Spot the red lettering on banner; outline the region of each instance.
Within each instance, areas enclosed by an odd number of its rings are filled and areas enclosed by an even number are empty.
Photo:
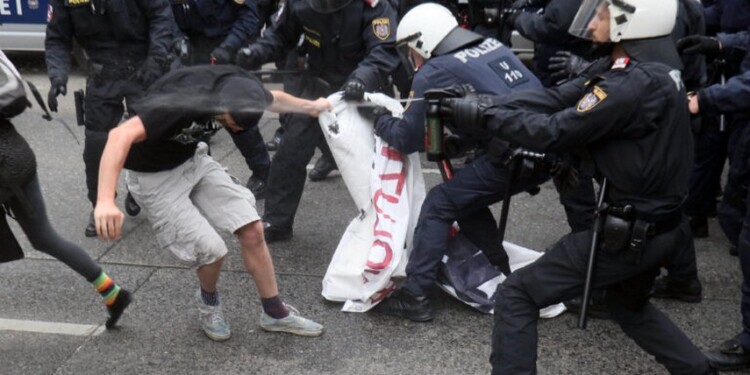
[[[382,247],[385,252],[385,256],[382,262],[378,263],[368,260],[367,265],[370,269],[381,270],[386,268],[390,263],[393,257],[393,251],[390,244],[386,242],[376,239],[374,242],[372,247]]]
[[[382,248],[384,253],[382,261],[378,261],[368,260],[362,276],[366,284],[369,280],[364,274],[380,274],[382,270],[386,269],[393,260],[393,250],[391,242],[393,238],[392,234],[388,229],[388,224],[384,227],[381,219],[392,225],[396,225],[396,220],[386,213],[383,208],[389,205],[394,205],[398,204],[406,182],[406,169],[403,160],[403,155],[398,151],[394,149],[383,147],[380,154],[390,160],[400,162],[394,164],[392,169],[398,168],[399,172],[395,173],[386,173],[378,175],[382,186],[373,194],[373,206],[376,212],[376,217],[373,229],[375,239],[371,247],[371,252],[378,248]],[[390,290],[386,289],[380,291],[381,295],[372,301],[378,301],[387,296],[392,289],[392,285]],[[390,188],[395,190],[394,194],[385,193],[384,188]],[[387,187],[384,186],[386,181],[395,181],[395,187],[391,184]]]

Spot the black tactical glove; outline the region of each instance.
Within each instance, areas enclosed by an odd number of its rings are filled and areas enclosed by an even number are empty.
[[[720,54],[721,50],[721,44],[717,38],[695,35],[691,35],[678,40],[676,44],[677,49],[680,54],[703,54],[709,56],[715,56]]]
[[[364,97],[365,89],[364,83],[357,79],[353,78],[346,82],[341,88],[344,93],[342,98],[346,101],[362,101]]]
[[[222,45],[214,49],[211,53],[211,63],[216,65],[227,64],[231,64],[233,60],[233,56],[235,55],[235,50],[227,46]]]
[[[568,51],[557,51],[555,55],[549,58],[548,65],[549,70],[552,71],[550,77],[556,79],[560,79],[579,76],[590,64],[590,62],[577,55],[573,54]]]
[[[159,78],[161,77],[164,72],[164,69],[162,65],[155,57],[149,56],[142,62],[140,67],[135,73],[135,80],[141,83],[144,88],[148,87]]]
[[[57,112],[58,106],[57,96],[61,95],[65,96],[67,92],[66,84],[59,80],[52,80],[51,83],[50,89],[48,93],[48,105],[49,109],[53,112]]]
[[[448,126],[460,133],[475,134],[484,132],[487,126],[487,118],[484,112],[493,105],[492,100],[487,96],[480,95],[476,97],[462,98],[450,98],[442,99],[440,103],[440,112],[444,119],[448,121]]]
[[[382,115],[391,114],[391,111],[384,107],[370,102],[366,102],[368,103],[363,103],[357,106],[357,109],[360,115],[374,124],[377,119]]]
[[[572,156],[559,156],[551,160],[547,160],[550,174],[553,178],[558,189],[561,194],[565,195],[578,188],[580,184],[580,181],[578,175],[578,170],[574,167],[575,161]]]
[[[250,46],[240,49],[236,56],[236,65],[244,69],[253,71],[260,69],[264,62],[260,46],[256,44],[251,44]]]

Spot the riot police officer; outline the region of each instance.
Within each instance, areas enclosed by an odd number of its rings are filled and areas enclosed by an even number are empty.
[[[397,47],[403,63],[414,75],[409,95],[414,99],[407,104],[403,118],[394,118],[386,108],[365,106],[359,108],[364,116],[372,119],[376,133],[392,147],[404,153],[423,151],[425,147],[425,92],[431,89],[460,85],[471,85],[477,92],[502,96],[514,91],[541,87],[541,83],[508,48],[494,38],[486,38],[477,33],[461,28],[449,9],[434,3],[425,3],[411,9],[399,23],[397,31]],[[434,313],[428,294],[436,280],[440,262],[447,252],[451,226],[457,220],[462,233],[485,253],[490,261],[506,275],[510,274],[509,258],[495,236],[498,227],[488,206],[502,199],[511,183],[515,192],[525,191],[549,179],[549,174],[542,170],[510,181],[510,170],[505,163],[509,154],[504,142],[480,135],[475,142],[466,133],[460,142],[471,148],[476,142],[488,149],[486,153],[461,170],[451,179],[431,189],[422,206],[414,238],[414,245],[406,267],[407,279],[398,289],[376,307],[374,311],[418,321],[432,320]]]
[[[750,128],[743,127],[735,130],[738,140],[731,157],[730,166],[725,191],[718,209],[718,217],[722,228],[731,244],[737,247],[743,276],[741,309],[743,330],[733,338],[721,344],[718,348],[707,353],[712,365],[720,370],[737,370],[750,367],[750,248],[750,233],[747,229],[750,215],[747,204],[750,169],[749,161]],[[715,84],[702,89],[690,98],[690,111],[694,114],[717,115],[721,113],[732,114],[747,114],[750,110],[750,105],[747,99],[750,95],[750,55],[746,54],[741,66],[741,73],[728,80],[725,85]],[[730,55],[737,52],[736,49],[745,50],[750,47],[750,30],[735,34],[719,34],[717,38],[695,36],[682,39],[678,45],[685,53],[706,53],[710,55]]]
[[[170,0],[178,29],[174,30],[176,38],[173,49],[180,57],[181,62],[186,65],[207,64],[233,64],[237,50],[259,36],[263,22],[259,15],[259,10],[255,1],[214,0]],[[262,199],[266,191],[266,182],[270,165],[270,159],[257,126],[249,126],[243,131],[230,133],[235,144],[244,158],[252,174],[245,185],[254,193],[256,199]]]
[[[237,64],[248,69],[256,69],[263,63],[270,61],[296,46],[304,34],[304,48],[308,55],[308,74],[300,96],[304,98],[315,98],[328,95],[340,88],[346,100],[362,100],[365,91],[378,91],[389,85],[388,77],[398,64],[398,58],[393,47],[394,37],[391,29],[395,24],[395,12],[387,1],[350,0],[291,0],[283,9],[278,23],[265,31],[260,39],[238,53]],[[269,177],[264,219],[266,241],[272,242],[291,238],[294,219],[305,183],[305,167],[313,155],[315,147],[323,141],[323,136],[316,119],[305,116],[291,115],[286,123],[283,137],[273,161]]]
[[[659,270],[690,237],[689,227],[681,206],[687,193],[692,160],[692,152],[686,93],[678,70],[681,64],[670,36],[678,7],[677,0],[588,0],[583,2],[570,31],[599,43],[612,43],[612,56],[598,61],[590,68],[589,77],[582,77],[544,91],[532,90],[512,95],[499,102],[484,97],[478,100],[444,99],[445,110],[458,123],[485,129],[510,142],[539,151],[585,150],[593,160],[597,175],[606,181],[601,210],[602,238],[593,272],[593,287],[607,289],[606,301],[612,316],[625,332],[673,374],[713,374],[706,358],[681,330],[648,301],[650,288]],[[513,273],[497,290],[491,361],[494,374],[536,374],[537,322],[540,308],[581,294],[593,235],[588,231],[566,235],[535,262]]]
[[[124,113],[123,99],[128,104],[142,95],[144,89],[163,74],[168,67],[167,55],[172,37],[173,17],[167,0],[130,0],[116,1],[86,0],[76,1],[50,0],[51,16],[46,30],[45,51],[46,63],[51,84],[48,99],[50,109],[57,111],[57,96],[66,94],[71,54],[74,40],[84,49],[89,61],[89,71],[86,83],[85,109],[85,143],[83,155],[85,166],[88,197],[93,206],[96,202],[99,164],[109,130],[117,126]],[[96,237],[92,211],[85,231],[86,237]]]

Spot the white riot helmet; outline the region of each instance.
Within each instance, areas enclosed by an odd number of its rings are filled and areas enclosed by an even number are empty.
[[[588,26],[594,17],[605,17],[609,13],[610,42],[620,43],[628,55],[638,61],[647,61],[663,63],[675,69],[681,70],[683,65],[671,36],[676,20],[678,9],[678,0],[584,0],[569,30],[572,35],[590,40],[592,36]]]
[[[601,11],[601,7],[608,5],[610,24],[610,41],[615,43],[626,40],[653,38],[671,34],[675,24],[678,7],[678,0],[584,0],[581,5],[569,30],[569,34],[586,39],[592,39],[588,26],[592,19]]]
[[[397,48],[404,64],[410,67],[409,72],[413,72],[415,68],[413,61],[409,58],[408,49],[412,49],[425,59],[455,51],[459,48],[479,41],[484,39],[481,35],[459,27],[455,16],[444,6],[434,3],[424,3],[413,8],[405,14],[399,23],[396,35]]]

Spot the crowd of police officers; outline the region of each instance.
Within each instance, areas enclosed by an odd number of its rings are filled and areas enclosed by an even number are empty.
[[[613,43],[594,43],[584,34],[572,35],[578,15],[594,2],[622,15],[612,19],[611,29],[626,24],[645,2],[640,0],[471,0],[467,3],[436,0],[451,12],[459,28],[474,30],[451,45],[433,46],[422,58],[440,57],[496,39],[508,46],[512,29],[536,43],[528,78],[548,88],[548,100],[511,96],[510,104],[477,96],[473,89],[450,89],[446,95],[460,97],[445,103],[447,116],[505,136],[505,141],[540,151],[570,151],[570,144],[578,145],[569,164],[577,170],[574,193],[561,194],[573,235],[550,250],[559,256],[566,248],[586,243],[596,215],[617,217],[597,207],[594,181],[604,190],[608,178],[611,206],[631,207],[619,214],[633,237],[672,248],[655,250],[653,245],[640,245],[638,257],[622,264],[603,261],[603,273],[630,270],[614,285],[598,281],[603,292],[593,302],[607,306],[621,326],[674,373],[701,373],[750,367],[750,210],[747,200],[750,183],[749,119],[750,59],[745,55],[750,41],[750,0],[679,0],[669,49],[676,46],[682,53],[681,60],[660,59],[648,42],[659,35],[643,34],[623,42],[626,59],[613,61]],[[399,20],[426,0],[282,0],[279,4],[269,0],[50,0],[51,13],[46,40],[46,58],[50,80],[49,107],[56,112],[59,95],[66,95],[73,42],[80,44],[89,59],[85,95],[77,104],[85,115],[85,145],[83,154],[89,201],[96,202],[99,162],[108,132],[134,111],[127,105],[142,96],[149,85],[171,69],[198,64],[234,64],[254,72],[270,61],[291,62],[294,94],[310,100],[342,90],[345,101],[360,102],[366,92],[394,93],[394,84],[405,98],[411,89],[413,55],[397,53],[396,45],[407,45],[414,51],[419,50],[418,35],[397,36]],[[698,303],[702,297],[691,236],[685,241],[666,238],[680,231],[694,237],[707,237],[707,218],[717,216],[743,269],[743,332],[708,354],[712,369],[696,358],[691,367],[677,357],[690,341],[681,336],[674,350],[653,347],[665,340],[643,335],[650,323],[667,324],[647,301],[649,295]],[[316,119],[290,114],[281,121],[284,131],[272,162],[256,127],[231,135],[253,173],[246,186],[265,201],[264,227],[266,242],[289,240],[306,178],[306,167],[318,146],[331,157]],[[669,113],[670,122],[682,121],[693,133],[670,138],[677,150],[694,142],[694,152],[672,151],[651,127],[667,126],[657,121],[607,133],[580,133],[578,128],[555,134],[544,129],[548,118],[515,113],[520,107],[554,116],[562,103],[576,95],[573,123],[594,112],[608,112],[605,122],[625,115],[629,101],[605,90],[614,71],[623,70],[635,78],[622,83],[641,93],[662,77],[662,67],[652,67],[648,62],[663,63],[683,71],[676,92],[663,88],[662,98],[681,93],[692,115]],[[535,369],[518,362],[518,357],[536,358],[529,353],[502,352],[500,345],[527,349],[529,337],[512,329],[518,318],[508,314],[515,304],[529,314],[558,297],[535,286],[555,279],[558,284],[570,278],[522,272],[499,290],[492,365],[498,373],[533,373]],[[606,153],[607,146],[620,136],[638,144],[641,136],[663,153],[673,153],[664,162],[690,164],[687,173],[668,181],[652,176],[641,181],[628,181],[628,167],[610,165],[624,155]],[[409,310],[424,318],[421,299],[396,303],[396,315],[411,318]],[[649,310],[650,322],[634,322],[634,310]],[[654,191],[631,194],[632,184],[651,184]],[[549,256],[538,267],[542,273],[556,271]],[[506,89],[479,88],[479,94],[505,95]],[[127,213],[138,214],[138,205],[127,196]],[[721,174],[729,157],[729,179],[722,188]],[[666,266],[668,274],[654,282],[657,268]],[[477,72],[466,72],[475,82],[488,82]],[[500,115],[524,119],[525,124],[499,119]],[[479,142],[477,156],[493,147]],[[632,168],[653,168],[646,159]],[[560,290],[570,298],[578,288]],[[553,178],[561,191],[567,181]],[[96,235],[89,222],[86,235]],[[516,82],[496,80],[512,88]],[[336,166],[326,165],[322,177]],[[648,107],[643,111],[660,111],[664,108]],[[367,116],[377,121],[379,116],[371,111]],[[569,139],[573,133],[588,139]],[[651,73],[638,75],[638,68]]]

